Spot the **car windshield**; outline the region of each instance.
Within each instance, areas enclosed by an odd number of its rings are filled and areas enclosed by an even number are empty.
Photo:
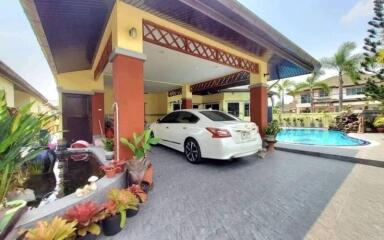
[[[237,121],[237,119],[225,113],[218,111],[201,111],[199,112],[208,118],[213,121]]]

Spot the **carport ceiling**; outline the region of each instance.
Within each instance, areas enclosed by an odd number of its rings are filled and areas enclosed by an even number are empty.
[[[168,91],[179,87],[189,83],[192,84],[202,82],[231,74],[239,71],[238,69],[196,57],[173,50],[145,42],[144,45],[144,52],[147,57],[144,65],[145,91],[148,92],[159,92]],[[106,67],[105,74],[108,75],[112,75],[111,63]]]

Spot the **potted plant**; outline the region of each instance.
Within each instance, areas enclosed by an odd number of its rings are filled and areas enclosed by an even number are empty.
[[[268,151],[269,151],[273,150],[274,146],[274,145],[276,142],[276,135],[281,131],[281,127],[279,125],[277,120],[272,120],[268,125],[266,129],[265,130],[266,137],[265,139],[268,144]]]
[[[55,217],[51,222],[43,221],[39,221],[35,227],[28,230],[25,236],[25,240],[57,240],[70,239],[75,236],[77,222],[75,221],[70,222],[66,220],[59,217]]]
[[[117,173],[120,173],[121,171],[121,167],[119,167],[111,163],[109,164],[107,164],[100,167],[105,173],[108,178],[111,178],[117,175]]]
[[[76,221],[77,223],[76,228],[77,226],[77,239],[87,240],[94,239],[100,234],[101,230],[98,222],[103,219],[103,213],[102,215],[103,207],[91,201],[82,203],[76,205],[72,208],[68,209],[64,217],[66,219],[69,221]]]
[[[49,122],[52,118],[52,116],[41,114],[33,114],[30,110],[33,105],[33,102],[26,105],[18,109],[15,113],[11,113],[8,109],[5,96],[5,92],[0,90],[0,175],[1,179],[0,184],[0,216],[4,216],[0,220],[0,235],[12,226],[7,223],[13,222],[13,216],[16,216],[19,210],[26,205],[26,201],[17,200],[8,203],[6,198],[9,191],[11,183],[15,176],[17,170],[21,169],[21,166],[33,159],[45,148],[36,144],[40,140],[40,131],[48,126]]]
[[[110,191],[107,197],[107,198],[115,204],[116,209],[120,214],[120,228],[124,228],[126,221],[127,213],[127,209],[131,209],[137,213],[138,209],[138,200],[136,196],[134,194],[127,190],[123,189],[117,189],[115,188]]]
[[[376,117],[373,123],[374,127],[376,128],[379,133],[384,133],[384,115],[380,115]]]
[[[154,138],[151,133],[151,130],[147,129],[143,133],[139,135],[134,132],[132,139],[130,140],[123,138],[120,139],[121,143],[129,148],[133,153],[133,159],[127,162],[128,171],[130,176],[131,181],[136,184],[140,184],[147,169],[150,164],[150,162],[147,156],[147,152],[151,150],[151,146],[156,144],[161,140],[158,138]]]
[[[103,208],[104,218],[101,222],[102,229],[105,236],[111,236],[115,235],[121,231],[122,229],[120,226],[121,216],[120,212],[117,211],[117,208],[115,202],[111,200],[109,200],[104,204]]]
[[[114,139],[112,138],[103,138],[103,141],[102,139],[104,146],[106,159],[108,160],[112,160],[113,159],[114,151]]]

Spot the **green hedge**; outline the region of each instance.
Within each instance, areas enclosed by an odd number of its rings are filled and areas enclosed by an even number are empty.
[[[339,115],[339,113],[284,113],[282,114],[273,114],[273,119],[274,119],[278,120],[281,126],[284,127],[317,127],[328,128],[330,124],[334,123],[335,119],[335,117]]]

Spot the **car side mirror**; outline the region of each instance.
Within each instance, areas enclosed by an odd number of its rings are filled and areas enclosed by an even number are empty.
[[[158,123],[160,123],[161,118],[160,120],[160,118],[155,121]]]

